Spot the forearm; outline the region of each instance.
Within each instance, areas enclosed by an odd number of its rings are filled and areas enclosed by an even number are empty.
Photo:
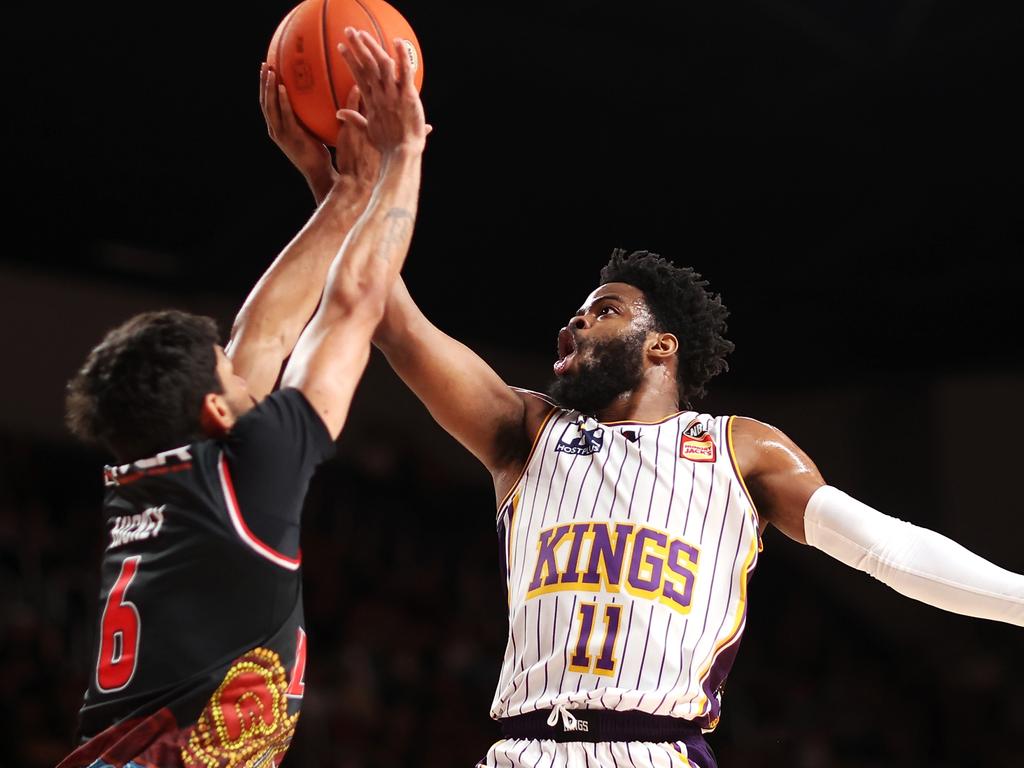
[[[320,415],[331,434],[336,436],[344,423],[354,390],[369,355],[370,337],[384,310],[387,293],[403,262],[410,242],[419,184],[420,156],[402,153],[401,157],[393,156],[386,160],[381,178],[367,208],[332,262],[322,300],[315,316],[303,332],[282,379],[282,385],[299,387]]]
[[[381,351],[394,371],[426,407],[438,424],[470,451],[492,472],[501,468],[523,443],[526,434],[524,402],[476,352],[436,327],[420,310],[400,276],[393,286],[383,318],[376,328],[373,342]]]
[[[867,573],[905,595],[949,611],[1024,626],[1024,576],[1003,569],[987,561],[940,534],[885,515],[829,486],[823,486],[814,493],[807,505],[804,523],[807,542],[850,566]]]
[[[319,301],[330,264],[347,235],[365,208],[370,190],[354,183],[336,184],[306,225],[273,262],[249,294],[233,325],[229,351],[236,369],[248,379],[273,377],[269,383],[250,380],[250,387],[270,389],[282,361],[288,356]]]
[[[347,308],[355,304],[369,302],[378,303],[382,314],[386,299],[402,267],[410,245],[418,204],[422,151],[399,148],[383,157],[380,178],[364,212],[345,239],[325,290],[325,301]]]

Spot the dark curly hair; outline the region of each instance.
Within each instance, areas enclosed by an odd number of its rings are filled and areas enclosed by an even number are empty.
[[[200,417],[203,399],[209,393],[222,393],[223,389],[216,372],[216,351],[219,334],[214,319],[173,310],[139,314],[108,333],[89,354],[83,366],[67,385],[66,420],[71,432],[84,441],[101,443],[121,461],[136,460],[189,443],[201,436]]]
[[[707,291],[708,282],[690,267],[678,267],[659,255],[646,251],[627,252],[623,249],[615,249],[600,275],[601,284],[612,282],[626,283],[642,290],[648,306],[659,329],[676,335],[680,343],[677,379],[681,404],[692,408],[692,400],[706,395],[706,384],[711,378],[729,369],[725,357],[734,350],[734,344],[726,338],[728,310],[722,303],[720,295]]]

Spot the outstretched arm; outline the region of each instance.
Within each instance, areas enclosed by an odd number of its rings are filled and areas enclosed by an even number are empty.
[[[996,566],[936,532],[890,517],[829,486],[806,454],[781,431],[755,420],[738,418],[734,421],[733,434],[737,460],[761,516],[798,542],[810,544],[846,564],[867,573],[905,595],[948,611],[1024,626],[1024,576]]]
[[[319,301],[330,264],[356,221],[366,208],[379,170],[379,152],[369,144],[361,127],[341,123],[337,144],[338,172],[333,169],[327,149],[299,125],[292,112],[284,86],[276,83],[273,72],[265,64],[261,72],[260,101],[271,136],[293,162],[301,166],[320,206],[306,225],[274,261],[251,291],[234,322],[227,351],[237,372],[245,378],[254,397],[259,400],[272,390],[280,374],[283,362],[288,357]],[[357,110],[360,97],[358,89],[353,87],[346,106],[349,111]]]
[[[298,387],[320,415],[332,436],[336,437],[343,427],[353,393],[368,360],[370,338],[383,313],[387,298],[409,248],[417,206],[422,153],[426,134],[423,111],[401,43],[395,41],[398,64],[367,34],[346,29],[348,44],[343,53],[364,95],[367,112],[365,120],[356,112],[346,111],[346,119],[365,127],[370,142],[381,152],[381,174],[368,205],[332,263],[319,308],[300,338],[282,377],[282,386]]]
[[[427,319],[413,300],[400,277],[392,289],[384,317],[373,339],[395,371],[425,405],[437,422],[485,465],[494,476],[499,498],[518,473],[529,452],[532,436],[550,408],[547,403],[533,396],[511,389],[492,368],[471,349],[441,331]]]

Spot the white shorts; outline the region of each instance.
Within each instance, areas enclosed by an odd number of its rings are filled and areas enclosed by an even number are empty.
[[[699,748],[689,747],[683,742],[557,742],[552,740],[505,739],[492,744],[485,758],[477,764],[477,768],[718,768],[712,755]]]

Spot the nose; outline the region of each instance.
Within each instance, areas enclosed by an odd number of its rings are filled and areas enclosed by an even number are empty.
[[[589,328],[590,324],[586,315],[575,315],[569,322],[568,327],[577,330],[585,330]]]

